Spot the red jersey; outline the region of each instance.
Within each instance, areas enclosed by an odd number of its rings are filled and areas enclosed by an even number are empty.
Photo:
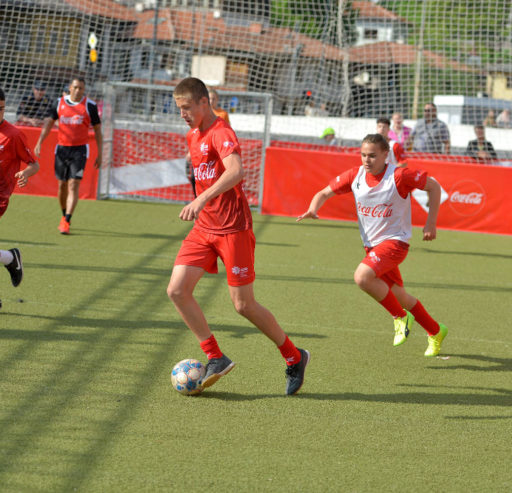
[[[389,140],[390,150],[388,156],[388,160],[391,164],[400,165],[406,160],[405,151],[401,144],[393,140]]]
[[[0,124],[0,197],[4,199],[8,198],[12,193],[16,185],[16,179],[14,175],[19,171],[22,161],[28,164],[37,161],[32,152],[28,147],[25,135],[15,126],[4,120]]]
[[[241,154],[240,146],[235,133],[225,121],[218,117],[210,127],[201,133],[198,128],[190,130],[187,134],[187,141],[194,173],[196,190],[198,195],[211,186],[218,180],[225,170],[222,160],[233,153]],[[241,182],[236,186],[209,201],[196,219],[194,227],[207,233],[224,234],[242,231],[252,228],[252,216]]]
[[[402,198],[406,198],[408,194],[417,188],[424,189],[427,178],[427,173],[423,171],[406,168],[397,167],[394,173],[394,177],[397,189]],[[334,193],[341,194],[352,192],[352,184],[357,176],[360,167],[358,166],[348,170],[331,180],[329,184]],[[365,179],[368,186],[373,187],[377,185],[383,178],[387,168],[387,164],[383,171],[378,175],[373,175],[369,173],[365,173]]]
[[[66,97],[63,97],[58,100],[56,111],[54,110],[53,118],[58,120],[59,124],[58,139],[58,144],[62,146],[78,146],[88,144],[88,135],[90,126],[99,123],[99,119],[97,116],[97,108],[94,102],[85,97],[78,103],[74,103]],[[91,110],[96,114],[91,116]]]

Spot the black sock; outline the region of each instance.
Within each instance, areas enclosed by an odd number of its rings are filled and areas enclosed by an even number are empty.
[[[65,214],[65,220],[69,223],[70,223],[72,215],[70,214]]]
[[[66,214],[66,209],[62,209],[62,215],[65,216]]]

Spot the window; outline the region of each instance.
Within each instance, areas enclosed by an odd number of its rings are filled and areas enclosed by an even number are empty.
[[[378,38],[378,30],[376,29],[365,28],[364,31],[364,39],[369,40],[377,40]]]
[[[245,88],[247,87],[248,79],[249,68],[247,64],[238,62],[228,61],[226,68],[226,84],[230,86],[240,86]]]
[[[55,31],[50,31],[48,50],[48,54],[53,55],[57,54],[57,49],[59,33]]]
[[[31,32],[31,28],[30,24],[18,24],[16,32],[16,50],[23,52],[27,52],[30,50]]]
[[[44,53],[45,51],[45,44],[46,30],[44,25],[39,25],[36,32],[34,42],[34,51],[37,53]]]

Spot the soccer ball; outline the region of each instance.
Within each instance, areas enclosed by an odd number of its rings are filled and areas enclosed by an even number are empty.
[[[195,359],[184,359],[176,364],[172,370],[171,375],[171,383],[175,390],[184,395],[196,395],[202,392],[203,388],[201,384],[206,372],[205,366],[199,361]]]

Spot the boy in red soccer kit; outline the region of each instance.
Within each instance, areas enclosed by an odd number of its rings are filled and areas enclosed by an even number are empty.
[[[379,134],[369,134],[363,140],[361,148],[362,166],[353,168],[334,178],[329,185],[314,196],[308,210],[297,218],[297,222],[307,218],[318,219],[318,211],[327,200],[336,194],[353,193],[356,201],[359,229],[367,254],[355,271],[354,278],[357,285],[382,305],[394,317],[394,346],[402,345],[406,340],[415,319],[428,333],[428,346],[424,356],[430,357],[439,355],[442,342],[448,332],[447,327],[434,320],[419,301],[405,290],[398,265],[406,258],[409,246],[408,241],[412,234],[410,193],[416,188],[426,191],[429,197],[429,212],[423,231],[423,241],[433,241],[436,237],[436,224],[440,201],[440,185],[424,172],[396,166],[387,162],[389,147],[387,139]]]
[[[191,129],[186,136],[196,184],[197,197],[182,209],[179,216],[183,221],[194,221],[193,228],[183,242],[175,261],[167,292],[184,321],[197,338],[203,351],[207,357],[206,374],[202,382],[203,387],[209,387],[236,365],[221,351],[201,309],[193,295],[194,288],[205,272],[217,273],[217,257],[221,258],[226,268],[229,292],[236,311],[245,317],[275,343],[286,362],[286,395],[294,395],[303,384],[305,370],[310,358],[309,352],[294,345],[279,325],[272,313],[255,300],[253,291],[255,238],[253,233],[251,212],[242,187],[244,172],[241,157],[241,150],[235,133],[227,123],[213,113],[209,100],[208,90],[201,80],[192,77],[181,80],[174,92],[174,98],[182,117]]]
[[[15,186],[23,187],[26,186],[29,177],[35,174],[39,170],[39,166],[34,156],[28,147],[24,134],[15,126],[4,120],[5,108],[5,92],[0,88],[0,217],[2,217],[8,206],[9,200]],[[23,276],[23,267],[20,251],[16,248],[8,250],[0,250],[0,261],[10,273],[12,283],[15,288],[21,283]],[[20,171],[20,167],[23,160],[27,165],[24,169]]]
[[[35,147],[34,152],[39,157],[42,144],[50,132],[55,122],[59,120],[58,135],[58,144],[55,151],[55,174],[58,181],[58,197],[62,212],[62,216],[58,228],[61,234],[70,234],[70,222],[79,199],[79,188],[89,153],[88,135],[91,125],[94,131],[97,148],[96,168],[101,167],[102,157],[102,142],[101,123],[96,103],[85,96],[85,80],[80,77],[72,78],[69,88],[69,94],[58,99],[56,104],[51,110],[50,116],[46,121]]]

